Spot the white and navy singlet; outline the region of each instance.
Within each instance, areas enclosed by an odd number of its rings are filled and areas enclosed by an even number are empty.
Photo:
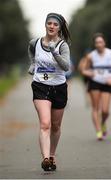
[[[35,49],[35,70],[33,78],[34,81],[49,85],[57,85],[62,84],[66,82],[65,71],[62,69],[61,68],[56,61],[53,56],[51,52],[50,51],[45,49],[42,44],[42,38],[40,38],[37,42]],[[54,49],[58,52],[60,52],[60,47],[64,42],[64,40],[60,40],[56,46],[56,49]]]
[[[91,79],[94,81],[99,83],[106,84],[107,79],[110,78],[111,78],[111,49],[105,48],[105,51],[103,55],[100,55],[97,50],[92,51],[90,54],[91,55],[92,69],[94,70],[95,74],[95,76]]]

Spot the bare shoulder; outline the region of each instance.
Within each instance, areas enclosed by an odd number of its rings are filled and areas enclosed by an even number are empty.
[[[88,53],[84,58],[83,56],[83,60],[89,63],[91,63],[91,58],[92,60],[91,55],[91,53]]]

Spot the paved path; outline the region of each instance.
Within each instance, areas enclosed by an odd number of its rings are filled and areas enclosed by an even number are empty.
[[[60,143],[57,152],[58,169],[57,172],[47,174],[42,171],[40,167],[41,158],[37,139],[38,135],[38,121],[37,117],[32,101],[32,94],[30,86],[31,78],[26,78],[20,82],[18,86],[9,94],[4,103],[0,108],[0,178],[9,178],[13,179],[17,178],[34,179],[40,178],[41,179],[56,179],[61,178],[65,179],[84,178],[111,178],[111,120],[108,122],[109,126],[109,134],[106,140],[102,142],[97,142],[95,138],[95,133],[94,129],[92,125],[90,114],[90,108],[86,108],[85,96],[84,91],[82,85],[79,81],[75,80],[70,82],[69,91],[69,102],[65,112],[64,117],[62,128],[62,134]]]

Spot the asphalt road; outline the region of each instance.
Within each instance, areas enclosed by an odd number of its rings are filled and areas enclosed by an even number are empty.
[[[89,105],[86,106],[86,98],[82,84],[76,80],[72,80],[69,85],[69,99],[67,107],[64,116],[62,127],[62,134],[60,142],[57,151],[57,160],[58,168],[56,172],[50,173],[44,173],[41,169],[40,165],[41,161],[41,157],[38,142],[38,118],[32,102],[32,94],[30,86],[31,80],[28,76],[28,78],[22,80],[9,94],[6,98],[4,102],[0,106],[0,178],[5,178],[15,179],[19,178],[24,179],[78,179],[82,178],[86,179],[107,178],[111,178],[111,117],[109,118],[108,125],[109,133],[106,139],[102,142],[98,142],[95,136],[95,132],[92,124]]]

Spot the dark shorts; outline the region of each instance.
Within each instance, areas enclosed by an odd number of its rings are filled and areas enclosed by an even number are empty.
[[[52,105],[52,108],[57,109],[61,109],[65,107],[67,103],[67,83],[62,84],[60,85],[54,86],[46,85],[42,83],[39,83],[35,81],[33,81],[31,85],[33,93],[33,100],[39,99],[40,100],[47,100],[51,101]]]
[[[88,85],[88,92],[90,92],[92,90],[98,90],[102,92],[107,92],[111,93],[111,86],[104,84],[99,83],[92,80],[89,80]]]

